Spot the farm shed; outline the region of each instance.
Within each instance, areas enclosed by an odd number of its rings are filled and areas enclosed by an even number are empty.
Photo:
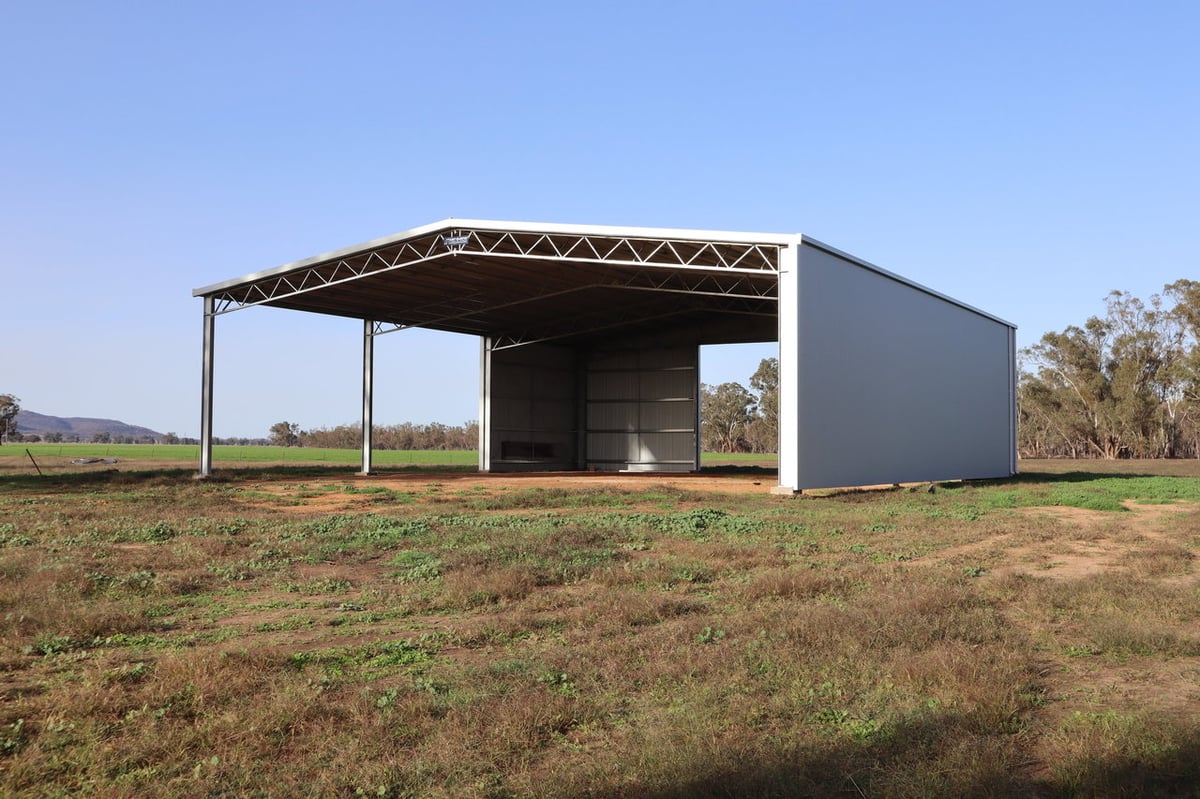
[[[363,320],[363,472],[370,472],[374,338],[418,326],[478,336],[481,343],[479,468],[484,471],[561,470],[691,471],[699,468],[699,351],[700,345],[778,341],[780,368],[779,490],[1005,476],[1016,472],[1015,326],[803,235],[545,224],[452,219],[195,290],[205,303],[200,475],[211,474],[214,332],[216,317],[257,304]]]

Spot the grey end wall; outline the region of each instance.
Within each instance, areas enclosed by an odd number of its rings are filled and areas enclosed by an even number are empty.
[[[556,471],[582,469],[605,471],[690,471],[697,470],[699,345],[668,347],[631,347],[597,350],[539,344],[492,351],[484,339],[482,357],[480,469],[487,471]]]
[[[693,471],[699,468],[697,406],[699,378],[699,346],[671,348],[643,348],[591,353],[586,362],[586,467],[602,471]]]
[[[571,348],[537,344],[502,350],[490,350],[484,340],[481,427],[481,469],[488,471],[537,471],[572,470],[578,468],[578,388],[576,354]]]
[[[805,242],[799,249],[796,280],[796,420],[782,428],[796,431],[796,489],[1008,476],[1014,469],[1013,334],[1012,327]]]

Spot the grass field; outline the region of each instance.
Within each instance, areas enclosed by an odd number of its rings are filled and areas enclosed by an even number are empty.
[[[769,496],[753,477],[528,480],[457,472],[356,477],[337,467],[234,470],[203,482],[177,471],[108,471],[0,478],[0,795],[29,796],[739,797],[1196,796],[1200,785],[1200,463],[1027,463],[1018,479],[793,498]]]
[[[135,461],[177,461],[188,464],[199,463],[199,446],[191,445],[105,444],[59,444],[37,443],[7,445],[0,452],[0,456],[23,455],[26,449],[37,459],[69,459],[89,457],[112,458]],[[359,450],[262,446],[235,446],[215,445],[213,449],[213,464],[274,463],[311,463],[358,464],[361,455]],[[477,459],[476,451],[440,450],[378,450],[373,452],[373,462],[383,465],[476,465]]]
[[[0,449],[0,458],[24,462],[26,449],[37,461],[47,460],[57,466],[77,458],[114,458],[131,461],[178,462],[184,469],[199,462],[199,446],[191,445],[103,444],[82,443],[77,444],[36,443],[32,444],[10,444]],[[223,464],[322,463],[351,465],[359,462],[362,454],[356,449],[343,449],[260,446],[232,446],[218,445],[213,447],[213,458],[216,468]],[[372,455],[373,465],[472,466],[477,464],[477,453],[473,450],[375,450]],[[774,468],[778,465],[775,455],[704,453],[703,461],[704,466],[722,466],[729,465]]]

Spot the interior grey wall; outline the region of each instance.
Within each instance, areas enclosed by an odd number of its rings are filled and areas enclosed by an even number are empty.
[[[487,397],[484,403],[484,435],[488,441],[487,471],[569,470],[583,468],[610,471],[690,471],[697,468],[697,417],[699,346],[645,347],[592,351],[549,345],[530,345],[484,353]]]
[[[801,488],[811,488],[1005,476],[1011,473],[1013,448],[1010,343],[1011,327],[806,243],[798,254],[798,477]]]
[[[533,344],[484,354],[491,360],[484,370],[488,373],[490,419],[480,421],[487,425],[490,461],[486,468],[493,471],[566,470],[578,468],[577,437],[577,412],[578,402],[576,354],[571,348]]]
[[[586,447],[588,468],[603,470],[662,471],[689,471],[697,469],[696,440],[699,347],[693,345],[688,347],[655,348],[651,347],[592,353],[586,364]]]

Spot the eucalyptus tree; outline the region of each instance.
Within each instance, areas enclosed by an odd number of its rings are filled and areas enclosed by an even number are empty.
[[[291,447],[300,445],[300,433],[299,424],[286,421],[275,422],[269,429],[269,435],[271,444],[277,446]]]
[[[1181,279],[1164,287],[1164,294],[1175,302],[1170,312],[1180,331],[1180,356],[1171,363],[1169,374],[1172,380],[1169,404],[1169,413],[1177,428],[1180,439],[1189,442],[1190,455],[1200,458],[1200,281]]]
[[[0,445],[4,442],[9,435],[16,432],[17,426],[16,418],[20,411],[20,400],[12,394],[0,394]]]
[[[776,452],[778,442],[779,420],[778,416],[779,400],[779,363],[777,358],[766,358],[761,360],[757,369],[750,378],[750,387],[756,395],[756,400],[753,420],[748,429],[748,439],[755,452]]]
[[[701,385],[702,446],[705,451],[728,453],[742,451],[748,449],[747,430],[753,418],[755,398],[744,386],[735,382],[725,382],[714,387],[706,384]]]

